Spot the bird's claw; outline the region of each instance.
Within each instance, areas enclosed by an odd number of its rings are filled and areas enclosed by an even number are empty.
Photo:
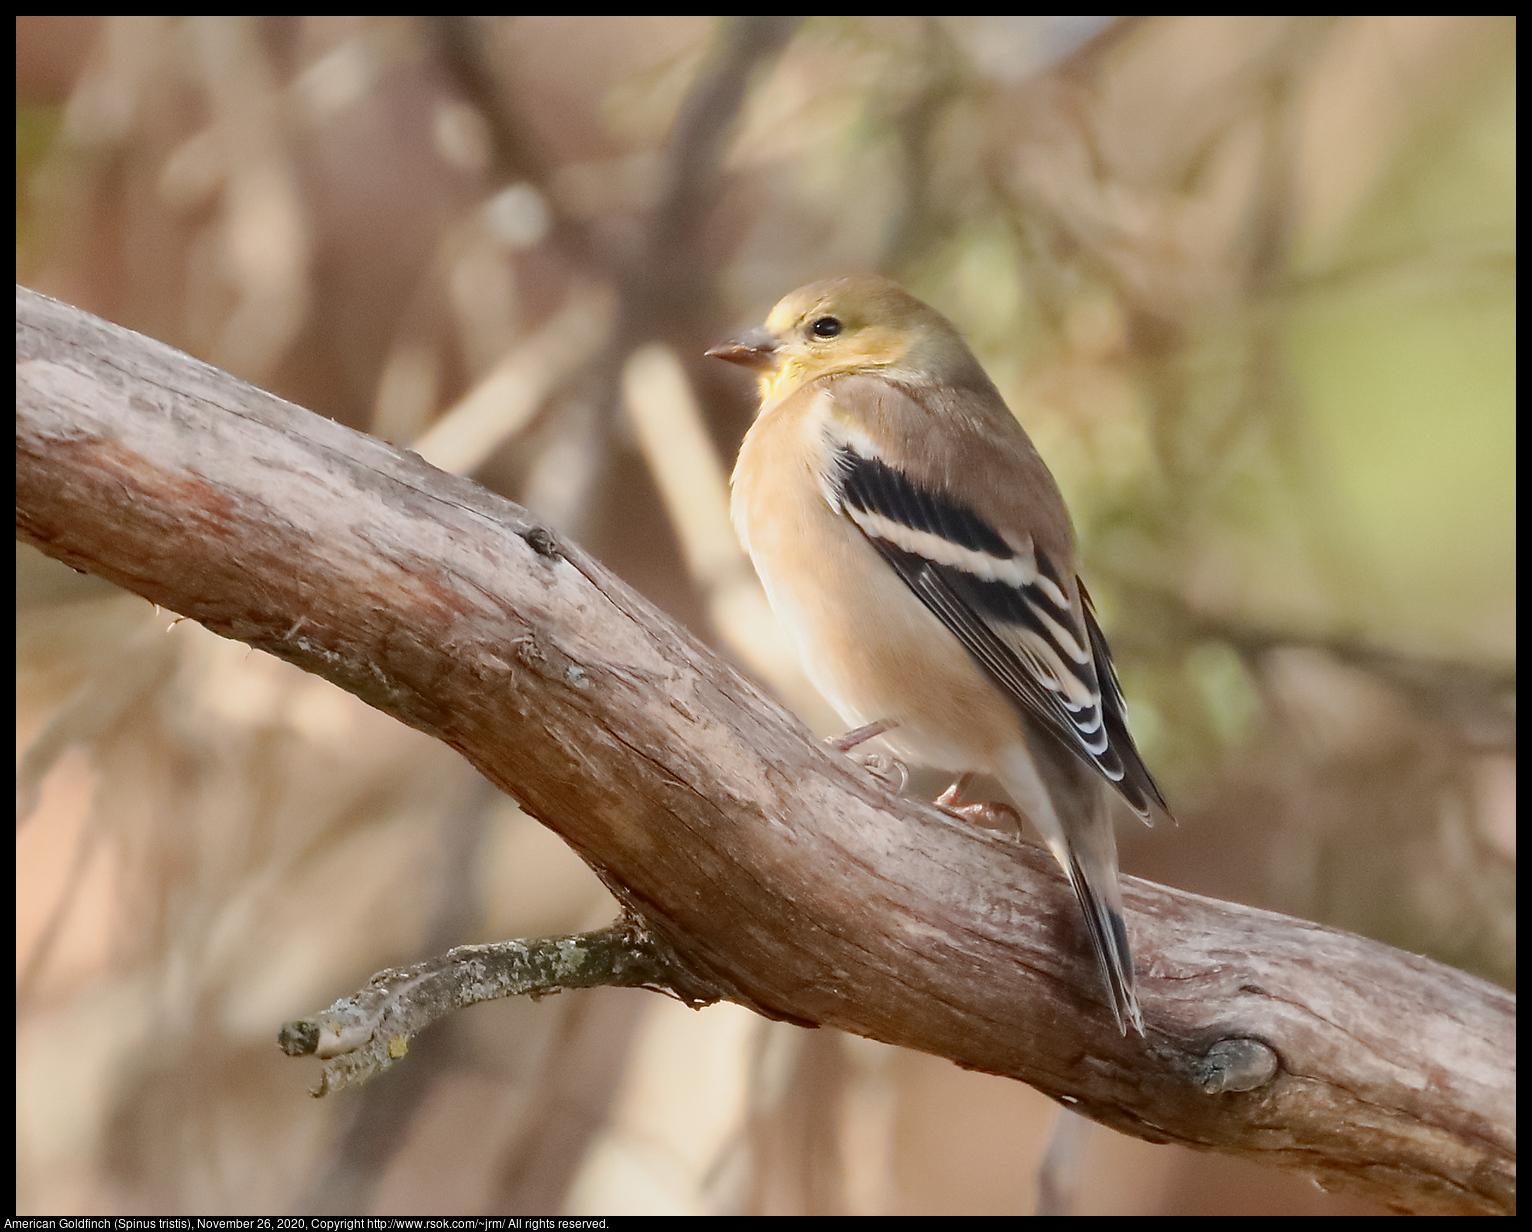
[[[838,736],[825,738],[824,743],[837,751],[849,756],[873,777],[898,794],[902,794],[908,786],[909,774],[907,767],[898,759],[883,753],[875,753],[852,755],[850,751],[898,726],[895,721],[881,720],[852,730]]]
[[[909,773],[905,764],[898,759],[884,753],[871,753],[852,759],[859,761],[865,771],[897,794],[903,794],[909,783]]]
[[[1012,837],[1020,836],[1023,829],[1019,813],[1010,805],[995,800],[961,805],[938,805],[947,813],[978,827],[1002,833]]]

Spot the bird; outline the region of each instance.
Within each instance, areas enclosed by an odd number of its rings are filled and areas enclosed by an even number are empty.
[[[975,774],[991,774],[1033,823],[1074,889],[1117,1027],[1144,1033],[1121,894],[1110,798],[1118,796],[1149,825],[1170,809],[1129,735],[1123,694],[1088,593],[1075,572],[1076,538],[1060,489],[1030,439],[952,321],[886,277],[855,273],[810,283],[781,298],[763,324],[705,353],[757,371],[761,406],[742,442],[731,480],[731,517],[773,609],[813,684],[845,722],[879,738],[896,757],[958,775],[938,804],[954,804]]]

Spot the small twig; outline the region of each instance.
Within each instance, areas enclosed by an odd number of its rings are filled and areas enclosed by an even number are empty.
[[[362,1082],[406,1056],[409,1039],[442,1017],[473,1004],[515,995],[539,997],[571,989],[602,986],[643,987],[665,992],[696,1008],[723,999],[724,994],[696,976],[633,918],[627,915],[607,928],[587,933],[459,947],[409,968],[381,971],[359,992],[339,1000],[315,1017],[289,1021],[280,1030],[277,1042],[289,1056],[315,1055],[326,1062],[320,1083],[311,1093],[319,1097]]]

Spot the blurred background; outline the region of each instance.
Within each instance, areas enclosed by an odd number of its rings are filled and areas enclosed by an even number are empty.
[[[862,269],[888,272],[958,322],[1061,481],[1082,537],[1082,567],[1114,644],[1138,738],[1180,825],[1120,831],[1127,872],[1359,931],[1514,987],[1514,19],[1448,17],[17,18],[17,279],[164,342],[527,504],[830,733],[836,724],[792,663],[726,521],[726,474],[755,404],[748,376],[700,355],[806,279]],[[860,1039],[614,989],[479,1006],[417,1039],[409,1060],[359,1092],[311,1101],[318,1065],[281,1055],[275,1030],[394,966],[458,944],[600,926],[614,905],[586,866],[449,751],[318,680],[18,546],[18,1211],[23,1213],[1028,1214],[1055,1105],[1020,1084]],[[1295,1176],[1095,1129],[1080,1154],[1079,1214],[1381,1214]]]

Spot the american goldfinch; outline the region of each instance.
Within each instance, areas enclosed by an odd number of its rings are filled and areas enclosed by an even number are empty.
[[[848,725],[881,725],[883,741],[897,757],[964,775],[991,773],[1040,832],[1076,892],[1119,1028],[1143,1030],[1122,906],[1108,785],[1145,821],[1167,805],[1128,735],[1122,694],[1086,591],[1075,575],[1073,529],[1058,486],[1029,439],[951,321],[886,278],[858,274],[809,284],[782,298],[761,327],[707,353],[758,370],[762,406],[742,445],[732,479],[731,516],[776,612],[813,682]]]

